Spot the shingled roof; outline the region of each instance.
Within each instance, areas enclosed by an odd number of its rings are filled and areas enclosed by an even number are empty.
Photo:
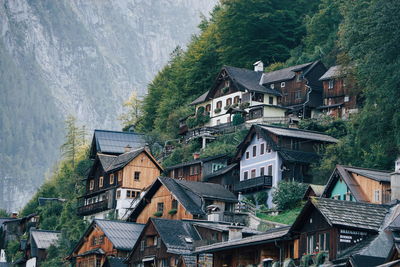
[[[203,177],[204,181],[207,181],[212,178],[215,177],[222,175],[223,175],[236,168],[238,165],[237,163],[233,163],[216,171],[209,174]]]
[[[343,75],[342,70],[340,65],[336,65],[329,68],[319,79],[320,81],[327,80],[339,77]]]
[[[194,241],[202,240],[200,236],[194,227],[191,223],[179,220],[172,220],[157,218],[150,218],[160,236],[163,242],[167,248],[167,252],[175,254],[190,254],[194,249]]]
[[[55,245],[60,237],[62,232],[56,231],[42,230],[31,228],[30,233],[30,237],[35,243],[38,249],[48,249],[51,245]]]
[[[164,169],[167,171],[169,171],[174,169],[179,168],[196,164],[200,163],[204,163],[210,161],[221,158],[225,158],[228,156],[225,154],[221,154],[217,155],[203,158],[199,158],[194,160],[185,162],[171,166],[170,166]]]
[[[303,220],[307,210],[313,207],[317,209],[331,226],[342,226],[378,232],[388,213],[390,207],[386,205],[372,204],[349,201],[344,201],[325,198],[317,198],[311,197],[310,199],[303,208],[300,214],[292,226],[293,230],[299,225],[301,225],[301,221]]]
[[[265,130],[274,134],[278,136],[282,136],[298,138],[325,142],[332,143],[337,143],[338,141],[339,140],[330,136],[319,132],[300,129],[292,128],[281,127],[268,125],[263,125],[259,124],[258,126]]]
[[[361,187],[356,180],[352,177],[351,172],[368,178],[376,181],[381,182],[390,183],[390,172],[386,171],[363,168],[346,166],[342,165],[337,165],[335,169],[329,179],[324,189],[323,196],[327,197],[330,191],[336,183],[340,176],[346,184],[353,196],[357,201],[364,202],[368,202],[368,199]]]
[[[196,254],[201,253],[207,253],[225,250],[235,248],[244,247],[272,242],[283,237],[288,234],[290,227],[286,226],[284,227],[277,228],[266,231],[264,234],[255,235],[253,236],[231,241],[216,243],[215,244],[197,247],[195,251]]]
[[[144,135],[132,132],[111,131],[107,130],[101,130],[95,129],[91,145],[90,154],[91,158],[95,158],[96,154],[99,153],[119,155],[125,152],[125,147],[130,146],[133,150],[144,146],[146,142]]]
[[[176,199],[185,209],[188,212],[193,215],[205,215],[206,213],[203,206],[205,199],[236,203],[238,201],[235,195],[221,185],[212,183],[207,183],[181,180],[165,177],[159,177],[149,188],[138,203],[133,209],[131,214],[129,216],[129,220],[135,221],[151,199],[162,185],[164,185]]]
[[[295,71],[299,71],[314,66],[318,61],[314,62],[311,62],[303,64],[293,66],[278,70],[269,72],[263,74],[261,78],[261,84],[268,84],[277,82],[290,80],[294,78],[296,74],[295,75]]]

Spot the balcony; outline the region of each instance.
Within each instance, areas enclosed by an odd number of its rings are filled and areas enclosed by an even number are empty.
[[[77,215],[82,216],[84,216],[96,213],[107,210],[108,208],[108,200],[106,199],[98,202],[85,205],[79,206],[77,210]]]
[[[238,183],[234,185],[234,190],[237,194],[239,192],[243,193],[247,193],[256,192],[261,190],[265,188],[271,188],[272,186],[272,176],[260,176],[258,177],[252,178],[245,180],[241,181]]]

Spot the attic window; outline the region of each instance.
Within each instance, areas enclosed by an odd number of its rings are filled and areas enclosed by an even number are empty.
[[[193,239],[189,237],[185,237],[185,242],[188,243],[193,243]]]
[[[135,171],[134,174],[134,179],[135,181],[139,181],[140,177],[140,172],[139,171]]]
[[[285,87],[285,82],[281,82],[281,87]]]
[[[329,80],[328,85],[328,89],[332,89],[334,86],[334,80]]]

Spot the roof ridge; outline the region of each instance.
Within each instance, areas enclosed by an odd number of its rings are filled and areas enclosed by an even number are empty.
[[[61,231],[49,230],[41,229],[31,228],[31,232],[36,232],[34,231],[38,232],[42,232],[55,233],[61,233]]]
[[[136,225],[145,225],[143,224],[134,222],[130,222],[121,220],[116,220],[104,219],[100,219],[96,218],[96,219],[93,220],[96,221],[105,221],[115,223],[122,223]]]
[[[109,130],[95,129],[94,129],[94,132],[111,132],[116,133],[131,134],[139,135],[143,135],[145,134],[133,132],[121,131],[113,130]]]
[[[347,165],[337,164],[337,166],[340,166],[344,168],[351,168],[355,169],[366,170],[380,172],[388,173],[389,174],[393,172],[391,171],[385,170],[373,169],[371,168],[357,167]]]
[[[310,65],[315,63],[319,61],[317,60],[318,61],[313,61],[305,63],[295,65],[287,67],[280,69],[267,72],[264,72],[265,74],[270,73],[276,72],[284,70],[293,69],[295,69],[303,65],[304,65],[305,68],[307,66],[305,65]]]
[[[269,127],[282,129],[289,130],[305,132],[308,132],[318,134],[324,135],[332,137],[332,136],[329,135],[325,133],[311,130],[301,129],[295,128],[283,127],[274,125],[260,124],[256,124],[256,125],[264,127]]]

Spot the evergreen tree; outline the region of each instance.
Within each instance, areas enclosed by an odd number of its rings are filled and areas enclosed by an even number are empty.
[[[66,126],[65,127],[66,133],[65,138],[65,142],[62,144],[61,149],[63,157],[71,162],[73,167],[75,166],[77,152],[81,147],[85,145],[85,135],[86,135],[84,127],[80,128],[77,126],[76,122],[76,118],[70,115],[71,116],[68,116],[65,122]]]

